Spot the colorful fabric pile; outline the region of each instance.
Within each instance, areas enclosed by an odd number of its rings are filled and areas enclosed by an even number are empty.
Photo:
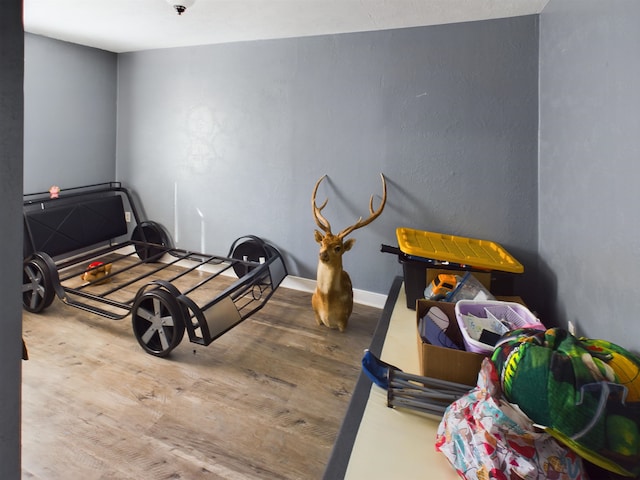
[[[470,480],[544,479],[581,480],[586,479],[581,458],[554,440],[549,434],[536,430],[528,417],[504,400],[501,393],[496,368],[489,359],[484,359],[477,386],[462,397],[451,404],[445,413],[439,427],[436,439],[436,449],[445,455],[461,477]]]
[[[640,358],[608,341],[574,337],[564,329],[551,329],[540,331],[523,329],[513,331],[501,339],[492,356],[500,378],[500,384],[505,398],[518,406],[534,422],[544,427],[546,432],[590,462],[616,474],[630,477],[640,475]]]

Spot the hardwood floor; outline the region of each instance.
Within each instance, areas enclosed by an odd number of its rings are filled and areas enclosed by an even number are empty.
[[[121,321],[112,321],[63,305],[58,299],[42,314],[23,313],[23,331],[31,359],[23,363],[22,418],[22,473],[24,479],[60,480],[155,479],[308,479],[321,478],[359,373],[362,353],[369,344],[382,310],[356,304],[346,333],[316,326],[310,304],[310,294],[280,288],[263,309],[205,348],[189,342],[187,336],[166,360],[150,356],[140,348],[131,330],[130,316]]]

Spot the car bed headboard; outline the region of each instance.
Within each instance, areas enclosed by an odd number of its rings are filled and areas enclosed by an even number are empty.
[[[76,196],[72,202],[57,204],[56,201],[41,204],[41,209],[25,209],[24,215],[25,221],[25,256],[36,251],[44,252],[54,257],[105,243],[124,235],[128,232],[122,196],[115,194],[104,196]]]

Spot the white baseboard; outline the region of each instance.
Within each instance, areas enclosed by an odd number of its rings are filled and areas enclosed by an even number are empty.
[[[387,295],[376,293],[358,289],[353,289],[354,298],[354,302],[359,304],[383,309],[387,298]],[[289,275],[283,280],[281,286],[286,288],[313,293],[316,287],[316,281],[311,279]]]

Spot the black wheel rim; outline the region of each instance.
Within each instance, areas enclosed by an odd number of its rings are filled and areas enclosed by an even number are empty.
[[[166,251],[166,247],[169,245],[169,241],[164,231],[156,224],[152,222],[136,226],[132,234],[132,240],[135,242],[142,242],[148,244],[154,244],[160,246],[144,245],[139,243],[135,245],[136,253],[141,260],[145,261],[150,258],[157,256],[161,256]]]
[[[26,310],[31,312],[38,313],[50,305],[54,297],[54,293],[51,287],[51,283],[46,270],[42,263],[37,260],[32,260],[25,265],[23,271],[23,284],[22,288],[23,300],[23,305]]]
[[[255,240],[248,240],[236,246],[232,253],[232,258],[237,260],[255,262],[259,263],[261,259],[265,260],[269,258],[270,253],[267,249],[265,245]],[[256,267],[238,262],[233,264],[234,271],[239,278],[241,278]]]
[[[132,321],[134,333],[139,343],[146,352],[156,356],[163,357],[167,355],[179,344],[183,337],[185,328],[183,316],[181,310],[176,301],[167,291],[157,289],[144,293],[136,302],[132,310]]]

